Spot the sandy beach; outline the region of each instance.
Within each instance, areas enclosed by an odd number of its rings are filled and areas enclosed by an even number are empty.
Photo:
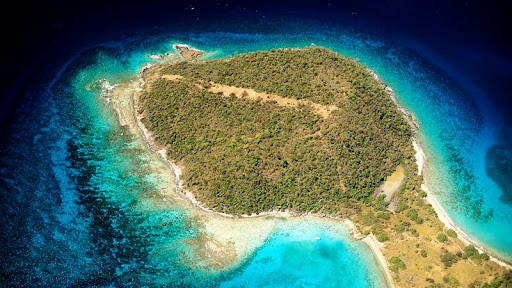
[[[370,234],[362,239],[362,241],[368,245],[377,259],[379,263],[385,276],[388,287],[395,287],[393,279],[386,260],[381,250],[382,243],[378,242],[374,235]]]
[[[421,187],[427,194],[426,200],[432,205],[436,212],[440,221],[449,229],[452,229],[457,232],[459,238],[467,244],[467,245],[472,244],[478,249],[480,253],[486,252],[490,257],[491,260],[503,267],[508,269],[512,269],[512,265],[501,260],[492,255],[493,253],[469,237],[460,227],[456,226],[452,219],[448,215],[442,206],[429,189],[426,181],[426,177],[424,177]],[[386,87],[385,90],[402,113],[406,121],[412,129],[415,135],[412,140],[413,147],[416,153],[415,152],[416,163],[418,167],[418,175],[422,175],[427,161],[427,157],[423,150],[417,137],[419,126],[417,121],[412,114],[411,114],[403,107],[400,104],[397,100],[392,89],[380,80],[377,74],[368,68],[367,69],[374,79],[382,83]]]
[[[414,138],[413,137],[412,144],[413,142],[413,147],[416,153],[415,154],[416,163],[418,168],[418,172],[417,175],[422,175],[425,156],[422,149],[421,148],[418,144],[417,140]]]
[[[382,243],[378,242],[374,235],[371,234],[367,236],[362,235],[354,224],[349,219],[345,219],[343,222],[349,229],[352,237],[357,240],[360,240],[365,243],[369,247],[376,258],[386,279],[386,284],[387,282],[388,287],[395,287],[395,285],[386,260],[380,248],[384,245]]]
[[[435,197],[429,189],[426,180],[424,176],[424,180],[421,187],[427,194],[426,200],[432,205],[436,212],[440,221],[449,229],[452,229],[457,232],[459,238],[468,245],[471,244],[475,246],[479,251],[481,253],[485,252],[485,253],[489,254],[491,260],[503,267],[508,269],[512,269],[512,265],[509,264],[495,257],[492,252],[488,250],[483,247],[478,243],[472,239],[459,227],[458,227],[448,215],[442,206]],[[423,166],[427,160],[424,152],[416,139],[413,139],[413,145],[416,152],[415,156],[416,158],[416,162],[418,165],[418,175],[422,175]]]

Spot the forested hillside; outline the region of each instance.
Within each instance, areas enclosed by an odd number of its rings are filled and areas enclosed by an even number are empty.
[[[143,117],[142,122],[152,132],[157,143],[167,148],[168,158],[182,166],[184,171],[183,179],[186,188],[193,193],[200,202],[216,211],[234,214],[249,214],[272,210],[289,210],[295,212],[319,212],[337,215],[356,202],[369,201],[377,186],[406,158],[412,158],[411,132],[399,110],[384,90],[385,86],[374,79],[364,67],[354,61],[324,48],[308,48],[298,50],[292,49],[244,54],[228,60],[216,60],[193,63],[187,62],[172,63],[146,72],[156,74],[146,78],[147,86],[139,96],[138,111]],[[278,99],[300,99],[299,105],[291,107],[282,101],[269,101],[249,99],[247,92],[237,94],[232,92],[230,96],[212,92],[211,88],[228,86],[274,95]],[[314,112],[317,107],[337,106],[325,117]]]

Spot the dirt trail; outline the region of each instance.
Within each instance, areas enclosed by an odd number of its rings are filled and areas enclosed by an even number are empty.
[[[332,105],[323,105],[307,100],[299,100],[285,97],[274,94],[270,94],[262,92],[258,92],[252,89],[244,88],[221,84],[213,82],[209,82],[207,89],[204,85],[196,84],[197,87],[201,89],[205,89],[210,92],[215,93],[221,93],[225,97],[229,97],[233,94],[240,99],[246,99],[255,101],[270,102],[275,102],[279,105],[285,107],[295,108],[302,105],[311,107],[312,112],[319,115],[325,119],[329,117],[332,111],[337,110],[339,107]],[[180,81],[185,79],[182,75],[162,75],[162,78],[171,81]]]

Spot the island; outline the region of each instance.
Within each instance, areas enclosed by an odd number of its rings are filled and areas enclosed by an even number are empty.
[[[174,45],[183,59],[152,66],[142,72],[143,85],[134,96],[135,115],[151,148],[161,153],[174,171],[180,192],[199,208],[210,212],[232,217],[259,217],[270,214],[288,216],[314,215],[346,221],[352,228],[354,237],[367,242],[376,254],[387,274],[389,286],[418,287],[496,287],[511,280],[510,266],[493,257],[441,220],[431,196],[422,187],[422,153],[416,137],[418,124],[396,101],[391,90],[369,69],[353,60],[322,47],[310,47],[302,49],[281,49],[243,54],[227,59],[203,61],[199,59],[203,53],[187,46]]]

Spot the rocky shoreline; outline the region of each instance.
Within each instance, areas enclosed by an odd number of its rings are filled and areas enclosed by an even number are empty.
[[[189,61],[195,61],[200,57],[204,55],[204,52],[200,50],[196,49],[184,44],[174,44],[173,47],[176,51],[177,50],[180,56]]]

